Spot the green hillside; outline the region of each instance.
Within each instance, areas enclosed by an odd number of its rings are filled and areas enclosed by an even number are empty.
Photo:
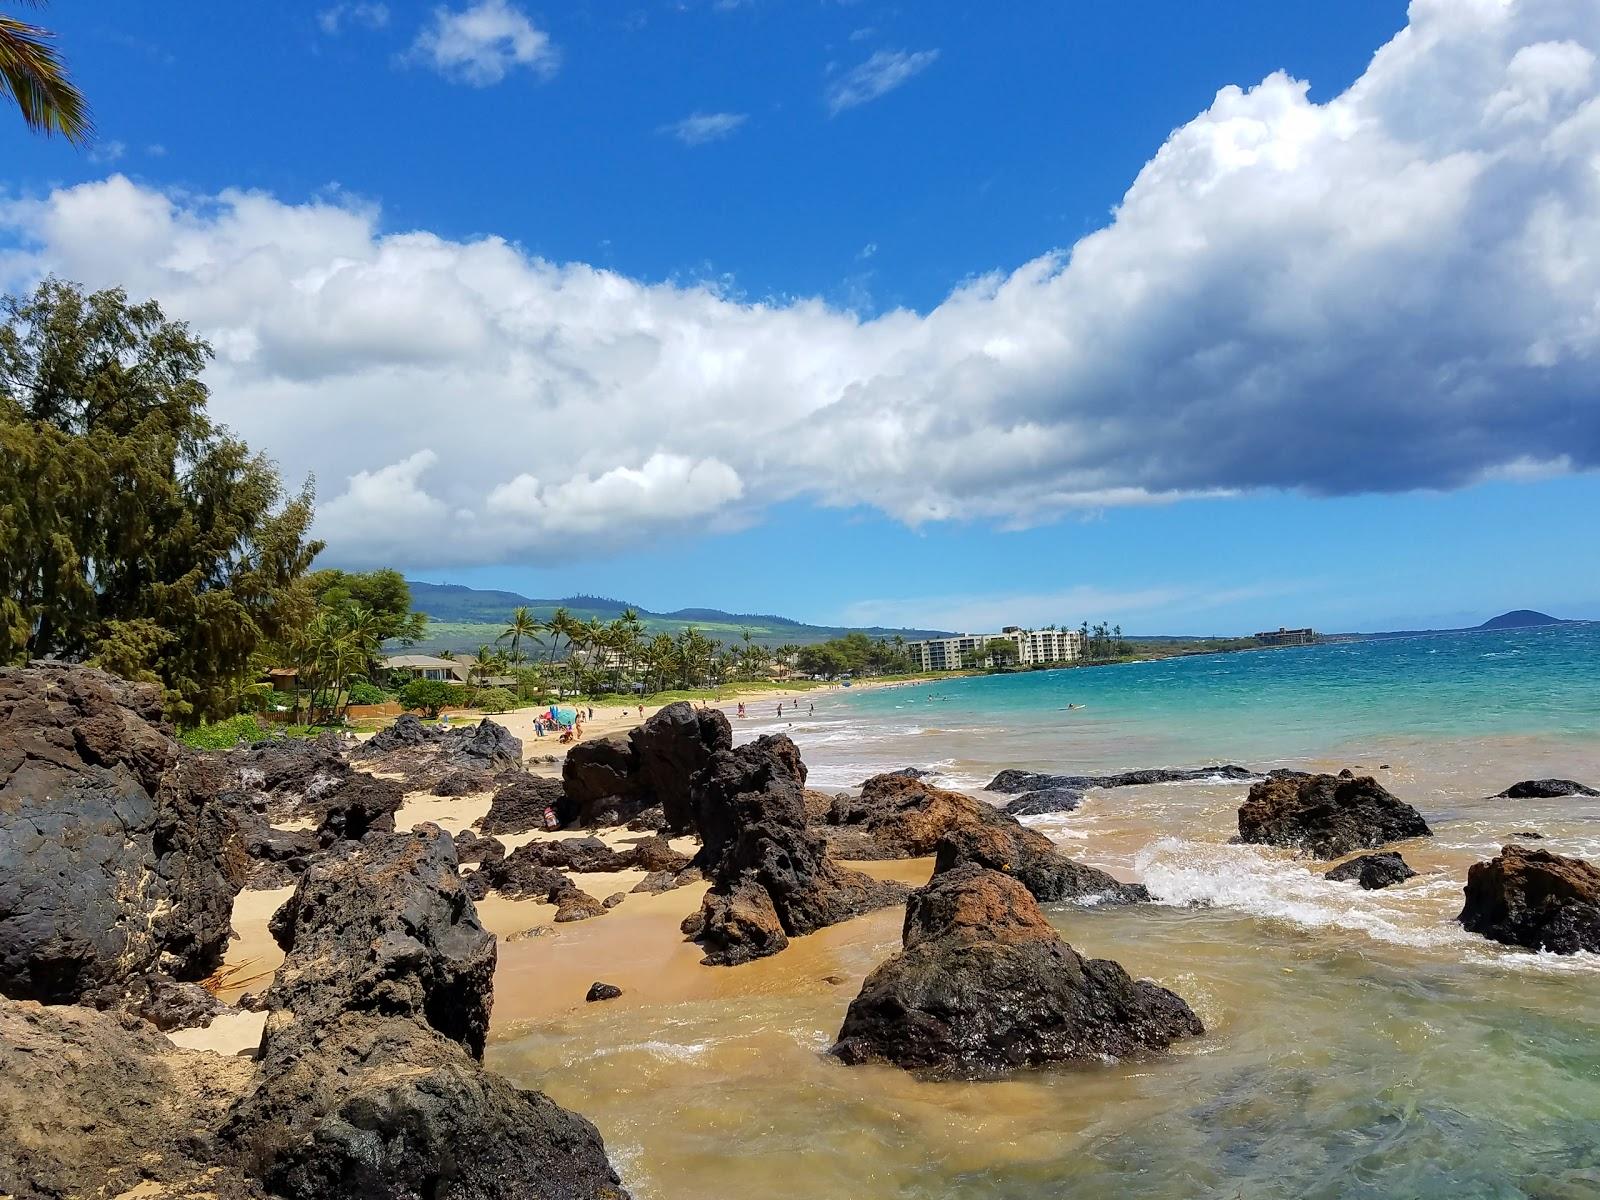
[[[415,609],[429,614],[428,635],[415,648],[422,653],[452,650],[469,653],[484,643],[492,644],[503,631],[511,610],[524,605],[540,620],[547,620],[557,607],[565,607],[575,619],[611,621],[631,606],[639,615],[648,635],[663,632],[674,635],[690,626],[707,637],[730,643],[741,641],[746,629],[754,641],[765,646],[804,645],[831,640],[854,630],[848,627],[814,626],[775,615],[730,613],[719,609],[694,608],[658,613],[611,598],[581,595],[557,599],[525,597],[514,592],[476,589],[460,585],[428,583],[408,580]],[[909,641],[948,635],[944,631],[869,627],[858,630],[875,639],[899,636]]]

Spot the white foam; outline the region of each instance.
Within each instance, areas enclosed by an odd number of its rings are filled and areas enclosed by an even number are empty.
[[[1353,885],[1333,883],[1301,864],[1253,846],[1197,843],[1170,836],[1158,841],[1135,856],[1135,867],[1156,901],[1173,905],[1214,905],[1307,928],[1336,928],[1357,931],[1380,941],[1412,947],[1429,947],[1468,942],[1469,936],[1457,926],[1417,919],[1437,906],[1422,901],[1415,888],[1390,889],[1383,892],[1364,891]]]

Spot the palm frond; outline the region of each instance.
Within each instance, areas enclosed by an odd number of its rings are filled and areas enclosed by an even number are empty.
[[[92,138],[94,129],[86,100],[67,76],[65,64],[52,43],[54,35],[48,31],[9,16],[0,16],[0,93],[11,95],[30,130],[47,134],[59,133],[75,145],[84,145]]]

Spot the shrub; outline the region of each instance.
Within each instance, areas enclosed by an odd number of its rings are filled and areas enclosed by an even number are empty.
[[[465,685],[449,683],[436,680],[415,679],[408,682],[400,690],[397,697],[400,704],[408,710],[421,710],[429,717],[436,717],[442,707],[464,707],[468,700],[468,690]]]
[[[265,736],[265,731],[253,715],[244,713],[221,722],[206,724],[180,732],[177,737],[184,744],[197,749],[208,750],[228,749],[240,743],[258,740]]]
[[[479,690],[475,700],[476,707],[487,713],[503,713],[517,706],[516,697],[506,688],[496,687]]]
[[[374,705],[386,703],[390,699],[390,695],[377,685],[365,680],[359,680],[350,684],[348,691],[350,704],[363,705]]]

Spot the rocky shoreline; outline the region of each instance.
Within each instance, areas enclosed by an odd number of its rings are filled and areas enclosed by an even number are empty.
[[[1181,996],[1073,949],[1045,919],[1040,904],[1145,904],[1149,891],[1074,859],[1018,817],[1072,812],[1088,793],[1173,781],[1250,784],[1237,816],[1240,839],[1331,862],[1328,887],[1394,887],[1416,874],[1392,847],[1432,834],[1422,814],[1367,776],[1253,771],[1234,765],[1085,777],[1002,771],[988,801],[933,786],[912,769],[876,776],[835,797],[809,789],[799,748],[776,733],[737,748],[722,713],[673,704],[633,730],[575,746],[557,780],[528,773],[519,741],[492,722],[445,732],[407,719],[358,747],[334,737],[203,754],[182,750],[162,723],[153,691],[95,671],[43,664],[0,670],[0,1111],[13,1138],[0,1152],[0,1195],[281,1196],[626,1197],[597,1129],[582,1117],[483,1068],[499,949],[476,907],[530,899],[555,906],[555,922],[602,921],[685,887],[683,930],[710,972],[793,951],[792,942],[874,910],[906,906],[901,948],[870,973],[846,1012],[832,1054],[845,1064],[881,1062],[935,1077],[983,1078],[1056,1062],[1157,1053],[1204,1030]],[[1560,954],[1600,950],[1600,871],[1583,861],[1511,845],[1469,871],[1461,926],[1494,941]],[[269,924],[284,960],[265,984],[239,1002],[265,1024],[248,1055],[182,1049],[163,1035],[240,1014],[215,995],[237,893],[260,888],[293,889]],[[451,832],[396,815],[414,797],[475,798],[476,828]],[[856,869],[863,862],[927,864],[920,888]],[[1505,789],[1506,796],[1581,795],[1584,784],[1536,779]],[[573,1002],[615,1000],[625,989],[597,981]],[[548,811],[565,832],[545,834]]]

